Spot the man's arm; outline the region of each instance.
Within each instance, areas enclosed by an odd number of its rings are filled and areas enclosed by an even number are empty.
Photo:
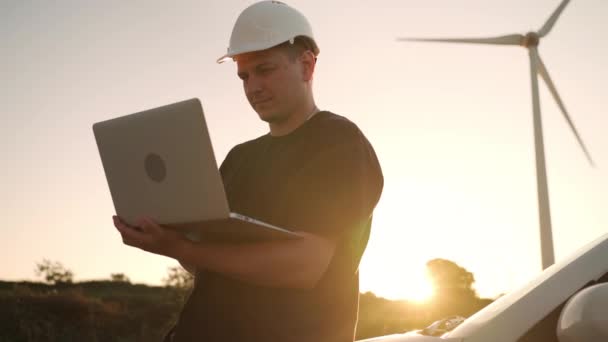
[[[299,233],[303,238],[293,240],[261,242],[242,244],[198,244],[187,241],[179,245],[172,251],[173,257],[200,268],[219,273],[253,284],[265,286],[287,288],[300,288],[304,289],[313,288],[326,270],[333,255],[335,244],[327,239],[308,233]]]
[[[180,234],[162,227],[149,219],[143,218],[137,221],[138,231],[128,226],[115,216],[114,224],[121,234],[125,244],[145,250],[152,253],[163,255],[177,259],[180,263],[211,271],[246,282],[258,285],[273,287],[308,289],[315,286],[326,270],[334,253],[335,243],[326,238],[307,233],[299,233],[303,238],[293,240],[260,242],[241,244],[219,244],[195,243],[184,238]]]

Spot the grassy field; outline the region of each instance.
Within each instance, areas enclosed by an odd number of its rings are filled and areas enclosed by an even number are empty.
[[[187,294],[187,290],[168,287],[155,287],[112,281],[97,281],[52,285],[30,282],[0,282],[0,342],[14,342],[55,341],[59,342],[80,341],[100,342],[111,341],[161,341],[165,333],[175,321]],[[491,301],[474,298],[448,306],[429,303],[424,305],[401,301],[393,301],[378,297],[371,293],[361,294],[359,320],[357,334],[358,339],[400,332],[422,328],[437,319],[454,314],[468,316]]]

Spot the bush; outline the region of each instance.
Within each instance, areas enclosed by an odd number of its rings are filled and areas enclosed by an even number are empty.
[[[73,272],[70,270],[65,268],[61,263],[57,262],[52,262],[49,260],[45,259],[40,263],[36,264],[35,272],[37,276],[42,276],[47,283],[51,284],[68,283],[72,283],[73,279]]]

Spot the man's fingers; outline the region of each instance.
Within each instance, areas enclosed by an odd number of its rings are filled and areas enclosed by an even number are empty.
[[[113,222],[115,227],[119,229],[123,229],[129,227],[117,216],[113,216]]]
[[[164,229],[150,218],[148,217],[141,217],[136,220],[136,222],[137,226],[141,228],[144,232],[149,233],[155,234],[162,233],[163,230]]]
[[[145,234],[144,234],[133,228],[127,225],[123,222],[118,217],[114,217],[114,225],[120,233],[123,238],[123,242],[127,243],[127,241],[134,242],[142,240],[145,238]]]
[[[125,231],[131,228],[124,223],[121,219],[117,217],[113,217],[113,222],[115,227],[120,231]]]
[[[148,244],[148,237],[143,234],[131,228],[122,229],[124,228],[118,228],[121,235],[122,240],[125,245],[142,249]]]
[[[113,216],[114,225],[121,235],[124,244],[157,254],[161,254],[163,251],[162,246],[165,241],[171,241],[175,237],[152,219],[148,217],[140,217],[136,219],[133,226],[128,225],[117,216]]]
[[[123,235],[122,238],[123,245],[124,244],[130,246],[135,246],[135,242],[132,240],[131,240]]]

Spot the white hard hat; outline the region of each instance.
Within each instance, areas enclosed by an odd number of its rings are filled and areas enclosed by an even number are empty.
[[[243,53],[264,50],[288,41],[293,42],[295,38],[300,36],[308,38],[314,54],[318,56],[319,50],[314,39],[312,29],[307,19],[300,12],[284,3],[277,1],[260,1],[244,9],[237,19],[232,32],[228,49],[226,54],[219,58],[216,62],[221,63],[227,59]]]

